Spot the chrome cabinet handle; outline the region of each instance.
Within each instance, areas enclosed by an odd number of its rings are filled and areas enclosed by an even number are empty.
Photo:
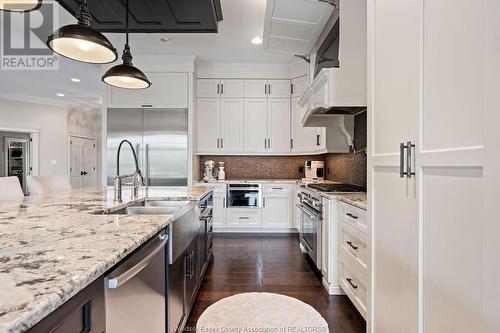
[[[263,206],[265,209],[266,205],[266,199],[267,198],[263,197]]]
[[[415,175],[415,173],[412,169],[412,152],[414,151],[415,145],[410,141],[409,140],[406,144],[402,143],[400,143],[400,177],[402,178],[406,175],[408,179]],[[404,167],[405,163],[405,159],[404,152],[406,148],[406,172]]]
[[[242,219],[248,220],[249,218],[250,217],[241,216],[237,218]]]
[[[220,84],[217,84],[217,94],[220,94]]]
[[[353,245],[354,244],[350,241],[345,242],[353,249],[356,250],[358,250],[358,247]]]
[[[353,289],[357,289],[358,287],[358,286],[352,283],[352,279],[350,278],[346,278],[346,281],[350,284]]]
[[[217,147],[219,150],[220,146],[220,138],[217,138]]]
[[[224,143],[223,138],[219,139],[221,140],[221,147],[219,148],[223,149],[224,147]]]
[[[316,137],[316,145],[319,146],[320,146],[320,137],[319,133]]]
[[[269,148],[267,146],[267,140],[265,137],[264,142],[265,149]]]
[[[267,95],[267,84],[265,84],[265,95]]]
[[[268,94],[271,95],[271,84],[268,84]]]
[[[346,215],[354,219],[358,219],[358,216],[356,216],[350,213],[346,213]]]
[[[222,82],[221,87],[221,94],[224,94],[224,86]]]

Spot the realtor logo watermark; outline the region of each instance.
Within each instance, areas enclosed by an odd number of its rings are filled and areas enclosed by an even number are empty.
[[[29,12],[24,13],[4,11],[0,11],[1,28],[1,32],[0,36],[1,40],[0,46],[1,50],[0,57],[0,70],[57,70],[59,63],[59,57],[48,48],[45,43],[47,36],[51,34],[58,26],[58,18],[57,7],[54,2],[45,0],[39,9]]]

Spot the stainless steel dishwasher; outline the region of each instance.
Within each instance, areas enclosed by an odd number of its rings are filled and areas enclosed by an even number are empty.
[[[135,333],[139,332],[158,333],[165,333],[167,325],[166,276],[167,259],[166,252],[169,236],[168,231],[164,230],[147,242],[138,250],[125,260],[105,278],[106,328],[106,333]]]

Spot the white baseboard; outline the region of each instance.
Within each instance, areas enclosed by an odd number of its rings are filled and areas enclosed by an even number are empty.
[[[324,277],[322,280],[322,283],[324,287],[327,291],[329,295],[345,295],[345,293],[339,284],[329,284]]]

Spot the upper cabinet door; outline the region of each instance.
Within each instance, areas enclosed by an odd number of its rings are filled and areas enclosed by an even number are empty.
[[[219,151],[220,143],[220,98],[197,98],[197,116],[196,120],[197,134],[197,151],[207,153]]]
[[[300,98],[305,91],[306,91],[309,85],[309,78],[308,74],[303,76],[299,77],[292,80],[293,90],[292,97],[298,97]]]
[[[273,98],[268,100],[268,136],[269,140],[268,145],[269,152],[278,153],[285,153],[290,152],[291,147],[290,124],[290,98]]]
[[[243,112],[244,108],[242,98],[223,98],[221,101],[221,141],[220,145],[223,152],[242,152],[244,147],[243,143],[244,141],[244,130],[243,126],[244,120],[244,116]]]
[[[197,82],[197,89],[196,93],[197,97],[219,97],[220,93],[220,80],[216,79],[198,79]]]
[[[188,107],[188,73],[145,73],[152,83],[148,89],[138,90],[133,90],[110,87],[108,87],[108,107],[135,107],[184,108]]]
[[[244,102],[244,152],[267,152],[267,98],[247,98]]]
[[[266,80],[244,80],[244,93],[246,98],[250,97],[251,98],[267,97],[267,85],[268,81]]]
[[[289,98],[291,95],[291,81],[289,80],[269,80],[268,83],[267,94],[268,92],[268,97]]]
[[[292,99],[292,105],[291,124],[293,144],[292,151],[297,153],[301,152],[305,153],[309,153],[317,150],[317,134],[318,128],[314,127],[303,127],[301,123],[302,113],[302,109],[298,102],[298,97]]]
[[[221,97],[240,97],[238,98],[244,97],[244,80],[232,79],[229,79],[225,80],[221,80],[221,85],[220,89]]]

